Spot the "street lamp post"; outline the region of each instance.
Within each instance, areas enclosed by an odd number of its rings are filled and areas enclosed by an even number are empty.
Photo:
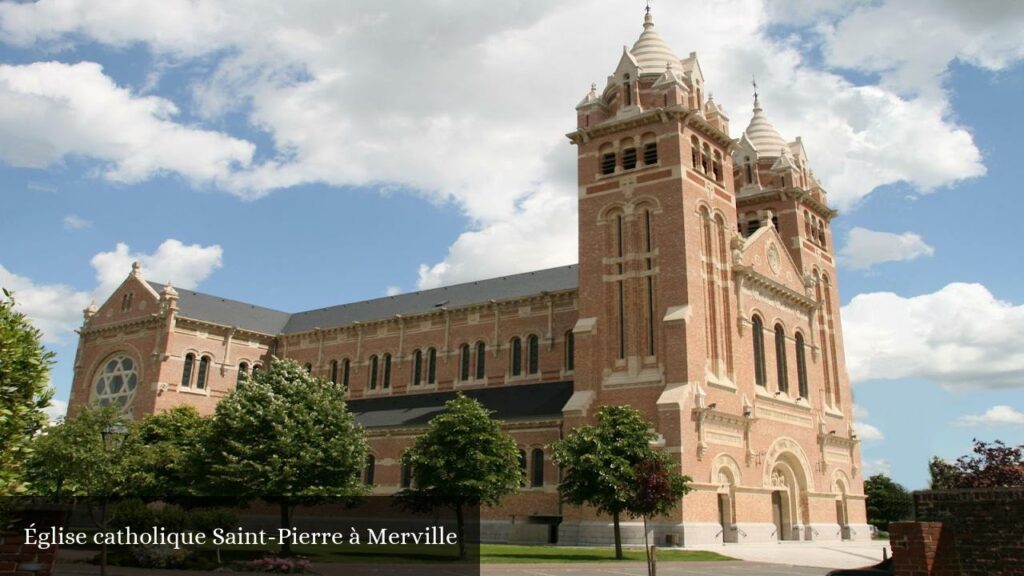
[[[127,428],[122,422],[117,422],[104,428],[101,432],[101,437],[104,455],[108,452],[108,444],[112,443],[116,446],[128,432]],[[105,533],[107,529],[107,510],[109,495],[108,491],[104,490],[102,495],[100,529]],[[106,538],[104,537],[101,543],[100,576],[107,576],[107,547]]]

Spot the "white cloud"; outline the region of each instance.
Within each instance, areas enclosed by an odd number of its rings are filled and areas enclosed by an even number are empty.
[[[1024,339],[1024,306],[998,300],[981,284],[951,283],[937,292],[905,298],[889,291],[856,295],[841,311],[849,372],[853,382],[878,379],[919,378],[936,382],[948,388],[1024,388],[1024,352],[1018,344]]]
[[[879,441],[884,439],[884,435],[878,427],[864,422],[869,416],[867,409],[860,405],[854,404],[852,410],[852,414],[855,420],[854,427],[860,439],[864,441]]]
[[[926,243],[920,235],[909,232],[898,234],[871,230],[860,227],[856,227],[850,230],[845,246],[840,250],[839,255],[840,262],[845,266],[852,269],[866,269],[878,263],[904,261],[913,260],[922,256],[933,256],[934,248]]]
[[[864,471],[864,476],[867,477],[878,474],[882,474],[887,476],[891,476],[892,472],[891,464],[887,458],[880,458],[878,459],[863,459],[862,464]]]
[[[89,220],[83,218],[73,214],[69,214],[64,217],[63,221],[65,229],[74,230],[83,230],[91,227],[93,223]]]
[[[66,401],[53,398],[45,410],[44,411],[48,417],[51,423],[56,422],[56,421],[65,417],[67,412],[68,404]]]
[[[533,0],[500,6],[467,1],[436,4],[408,1],[383,4],[311,2],[282,11],[275,5],[229,0],[214,5],[181,0],[141,1],[129,9],[114,3],[92,4],[43,0],[28,4],[0,4],[0,41],[59,50],[83,39],[123,48],[143,43],[158,57],[181,63],[196,63],[191,87],[199,123],[221,127],[227,113],[236,113],[273,143],[255,163],[252,145],[221,133],[171,122],[177,110],[167,99],[139,96],[113,84],[94,64],[9,67],[26,75],[71,77],[65,88],[46,86],[61,97],[15,92],[7,97],[32,114],[14,113],[0,135],[40,132],[27,148],[8,147],[2,156],[45,165],[74,152],[100,159],[108,177],[130,181],[169,171],[249,198],[305,183],[407,190],[459,206],[472,224],[442,260],[421,267],[419,285],[429,286],[575,261],[575,154],[562,135],[574,126],[574,106],[592,81],[601,81],[615,67],[621,46],[639,36],[642,11],[629,12],[612,0],[549,2]],[[852,206],[878,186],[904,181],[925,192],[986,172],[970,133],[953,120],[946,97],[909,97],[888,86],[854,85],[802,55],[795,43],[767,35],[778,10],[767,10],[762,0],[740,0],[712,9],[695,0],[656,7],[657,29],[680,56],[698,49],[710,91],[731,113],[735,137],[750,118],[749,78],[756,73],[768,115],[788,139],[802,133],[815,171],[839,208]],[[816,13],[832,22],[819,37],[830,46],[844,46],[849,5]],[[118,117],[88,126],[72,123],[71,135],[56,134],[52,126],[81,118],[76,107],[111,100],[98,110]],[[901,31],[890,51],[909,62],[922,58]],[[938,11],[945,27],[961,25],[950,11]],[[109,140],[122,131],[143,136]],[[173,142],[150,147],[169,134]]]
[[[1008,405],[996,405],[987,410],[985,413],[978,415],[964,415],[957,420],[958,425],[971,427],[978,426],[996,426],[1001,425],[1024,426],[1024,413]]]
[[[172,121],[180,111],[170,100],[153,96],[138,96],[112,82],[98,64],[86,62],[71,65],[58,62],[38,62],[24,65],[0,65],[0,160],[16,166],[43,168],[77,155],[100,161],[102,176],[116,182],[135,183],[163,173],[178,174],[195,183],[225,182],[234,171],[249,164],[254,151],[253,144],[216,132],[191,127]]]
[[[403,293],[403,291],[400,287],[396,286],[388,286],[385,292],[386,296],[395,296],[399,295]]]
[[[25,313],[42,332],[44,342],[50,344],[65,344],[72,331],[82,324],[82,312],[91,302],[102,303],[128,275],[133,261],[141,261],[143,276],[149,280],[165,283],[170,280],[175,286],[192,289],[221,266],[223,251],[220,246],[185,245],[176,239],[167,239],[151,254],[132,252],[126,244],[119,243],[113,251],[97,253],[90,261],[96,273],[96,287],[90,291],[83,291],[61,284],[38,284],[28,278],[12,273],[0,264],[0,285],[13,291],[18,309]]]

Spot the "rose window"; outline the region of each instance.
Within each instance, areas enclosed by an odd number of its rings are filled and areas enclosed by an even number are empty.
[[[138,382],[138,376],[135,363],[132,359],[126,356],[116,356],[107,361],[95,379],[92,392],[92,403],[101,406],[117,405],[123,408],[127,407],[134,395]]]

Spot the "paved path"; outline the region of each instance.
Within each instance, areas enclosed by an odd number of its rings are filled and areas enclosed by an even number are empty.
[[[732,545],[722,545],[691,548],[713,551],[731,557],[746,561],[775,563],[798,566],[826,567],[831,569],[860,567],[879,563],[883,558],[883,547],[891,557],[888,540],[874,540],[870,541],[803,542],[751,543]]]

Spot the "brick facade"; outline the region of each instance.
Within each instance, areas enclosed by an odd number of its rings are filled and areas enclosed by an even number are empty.
[[[664,543],[868,538],[858,442],[852,426],[850,391],[843,358],[833,245],[826,225],[836,214],[808,168],[799,138],[782,151],[764,146],[762,112],[738,141],[730,138],[728,116],[707,96],[697,55],[679,60],[656,34],[649,14],[640,41],[624,54],[602,93],[594,88],[577,108],[577,129],[568,136],[579,152],[579,281],[560,289],[419,311],[285,332],[249,328],[179,313],[179,292],[147,283],[136,270],[99,310],[87,310],[76,362],[71,414],[96,398],[96,380],[115,358],[128,357],[137,370],[138,387],[126,408],[138,416],[189,403],[206,415],[235,386],[240,366],[264,365],[272,356],[293,358],[321,377],[331,377],[334,364],[347,367],[350,399],[572,380],[575,390],[558,419],[505,423],[533,465],[534,449],[543,449],[544,481],[485,514],[492,521],[483,533],[494,540],[513,538],[520,523],[560,517],[559,541],[584,543],[610,540],[609,519],[559,503],[549,446],[569,429],[592,422],[597,406],[632,404],[655,424],[660,444],[694,480],[695,489],[670,516],[654,523],[655,542]],[[376,461],[375,492],[391,493],[400,485],[398,459],[419,429],[372,429],[367,432]],[[512,368],[512,341],[518,338],[525,348],[531,337],[537,338],[536,371]],[[436,382],[415,384],[416,351],[437,353]],[[373,357],[379,362],[390,356],[390,385],[369,388]],[[639,523],[625,522],[626,542],[643,542]],[[188,385],[205,357],[206,387]],[[462,375],[463,345],[472,350],[468,379]],[[477,378],[478,344],[485,346],[485,365]]]

